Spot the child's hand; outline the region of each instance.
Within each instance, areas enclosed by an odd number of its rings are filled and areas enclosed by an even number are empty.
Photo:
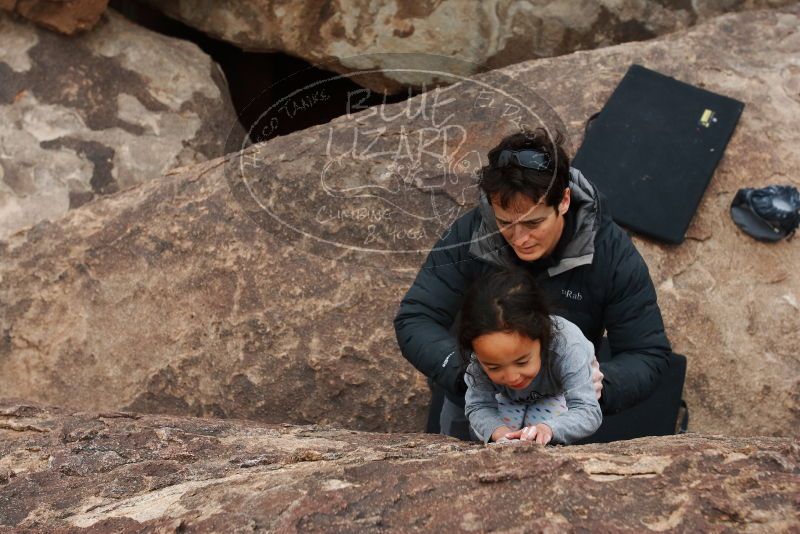
[[[525,427],[520,430],[508,433],[504,436],[509,439],[519,439],[522,441],[534,441],[539,444],[545,445],[551,441],[553,435],[552,430],[549,426],[543,423],[540,423],[536,425]]]
[[[501,426],[494,430],[492,434],[491,441],[495,442],[499,442],[500,439],[506,438],[508,434],[512,432],[512,428],[505,426]]]

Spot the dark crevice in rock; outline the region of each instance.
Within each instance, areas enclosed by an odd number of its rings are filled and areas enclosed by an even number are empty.
[[[2,336],[0,336],[0,359],[5,360],[7,359],[11,352],[12,343],[11,340],[11,328],[4,328]]]
[[[112,174],[114,153],[114,149],[95,141],[87,141],[69,137],[62,137],[48,141],[44,141],[39,145],[45,149],[58,149],[63,147],[73,150],[91,162],[94,168],[90,183],[93,192],[97,194],[108,194],[118,191],[119,187]],[[80,192],[70,192],[70,207],[73,207],[73,193],[77,202],[84,199],[87,194]]]
[[[255,143],[329,122],[347,112],[348,95],[358,90],[360,104],[365,107],[405,100],[419,91],[407,91],[388,96],[365,89],[348,77],[340,77],[336,73],[318,68],[300,59],[281,53],[262,53],[248,52],[228,43],[213,38],[200,31],[169,18],[151,7],[122,0],[112,0],[110,6],[136,23],[149,29],[172,37],[191,41],[212,57],[220,66],[225,77],[239,120]],[[315,87],[324,88],[327,97],[309,104]],[[231,140],[228,152],[240,149],[241,140]],[[325,13],[317,12],[314,16],[324,19]],[[297,109],[296,113],[289,114],[286,109]],[[276,116],[282,117],[280,121],[270,122]],[[285,110],[278,109],[286,103]]]

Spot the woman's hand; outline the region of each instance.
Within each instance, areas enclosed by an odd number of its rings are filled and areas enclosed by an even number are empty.
[[[538,425],[529,426],[513,432],[507,433],[504,437],[508,439],[519,439],[522,441],[534,441],[539,444],[545,445],[549,443],[553,437],[552,430],[549,426],[543,423],[536,424]]]
[[[600,369],[598,361],[595,356],[591,364],[592,374],[592,381],[594,388],[596,397],[598,400],[601,398],[603,385],[602,383],[604,376]]]

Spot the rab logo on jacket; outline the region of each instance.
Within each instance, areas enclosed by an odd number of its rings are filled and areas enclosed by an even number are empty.
[[[562,289],[561,294],[565,297],[570,299],[579,301],[583,299],[582,293],[578,292],[574,292],[571,290],[566,289]]]

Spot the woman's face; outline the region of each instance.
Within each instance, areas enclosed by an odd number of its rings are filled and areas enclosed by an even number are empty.
[[[489,378],[494,383],[516,389],[523,389],[530,385],[541,369],[541,343],[517,332],[493,332],[474,339],[472,343],[473,350],[479,362]]]
[[[570,206],[570,189],[566,187],[561,201],[557,207],[545,205],[542,201],[535,203],[520,193],[513,198],[509,207],[505,209],[494,203],[491,204],[494,212],[497,224],[501,234],[522,261],[534,261],[551,255],[560,240],[564,226],[564,215]]]

